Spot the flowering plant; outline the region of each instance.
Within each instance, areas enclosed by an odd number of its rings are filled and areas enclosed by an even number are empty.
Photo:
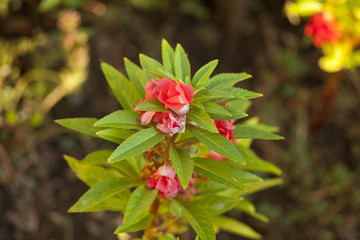
[[[354,68],[360,65],[360,51],[356,49],[360,43],[360,2],[357,0],[295,0],[295,2],[287,2],[286,6],[286,12],[291,23],[299,23],[299,16],[304,17],[310,17],[310,20],[305,27],[305,35],[311,37],[315,46],[323,50],[324,56],[319,61],[320,68],[328,72],[336,72],[345,68]]]
[[[124,233],[144,230],[143,239],[173,239],[184,230],[188,221],[201,240],[215,240],[215,231],[221,229],[250,238],[260,238],[259,234],[243,223],[221,215],[234,207],[266,222],[266,217],[256,212],[255,207],[244,197],[249,194],[281,183],[281,179],[275,178],[264,180],[250,171],[279,175],[281,171],[274,165],[260,159],[249,147],[253,139],[283,139],[274,133],[276,128],[260,124],[256,118],[235,124],[236,120],[248,116],[245,112],[249,105],[249,99],[261,96],[260,94],[236,87],[235,84],[250,77],[247,73],[225,73],[210,77],[217,64],[217,60],[212,61],[202,67],[191,78],[189,61],[183,48],[178,44],[175,50],[163,39],[162,46],[162,64],[154,59],[140,54],[141,68],[125,57],[125,67],[130,80],[108,64],[102,62],[102,69],[107,80],[115,95],[124,110],[118,110],[100,119],[90,118],[77,118],[56,120],[59,124],[86,134],[111,141],[119,145],[114,151],[104,150],[94,152],[79,161],[69,156],[64,156],[67,162],[81,180],[91,187],[70,209],[69,212],[85,212],[107,210],[124,212],[123,224],[115,230],[121,240]]]

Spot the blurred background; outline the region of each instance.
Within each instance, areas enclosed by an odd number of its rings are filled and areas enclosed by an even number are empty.
[[[280,167],[284,181],[282,185],[250,196],[260,211],[271,219],[267,224],[234,211],[228,214],[250,225],[268,240],[306,239],[327,240],[360,240],[360,73],[355,70],[329,74],[320,70],[316,64],[322,54],[303,33],[305,21],[297,26],[291,25],[284,13],[284,1],[280,0],[19,0],[0,0],[0,239],[73,240],[117,239],[112,233],[121,222],[120,214],[104,212],[84,214],[70,214],[66,211],[88,188],[76,178],[63,159],[65,153],[80,159],[94,150],[115,148],[112,144],[69,131],[55,124],[54,119],[73,117],[101,117],[120,108],[100,70],[100,61],[106,61],[124,73],[123,56],[139,64],[138,54],[142,53],[161,60],[160,42],[163,37],[173,45],[180,42],[186,50],[194,71],[211,60],[220,59],[216,72],[246,72],[252,75],[252,79],[242,82],[240,86],[261,93],[263,97],[253,101],[249,116],[259,116],[261,122],[279,127],[280,133],[287,140],[279,141],[255,141],[254,148],[258,155]],[[243,239],[231,234],[219,233],[218,239]],[[180,239],[193,239],[191,233]]]

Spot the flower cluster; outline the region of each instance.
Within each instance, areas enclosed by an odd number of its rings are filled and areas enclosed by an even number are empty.
[[[311,37],[315,46],[323,51],[324,56],[319,59],[318,63],[320,68],[328,72],[336,72],[346,68],[352,69],[360,65],[360,52],[358,48],[360,41],[360,7],[351,1],[333,0],[295,0],[286,2],[286,13],[291,23],[299,23],[299,17],[310,17],[309,21],[306,25],[304,31],[305,35]]]
[[[312,37],[315,46],[317,47],[321,47],[325,43],[329,43],[329,44],[337,42],[340,38],[341,33],[337,22],[332,16],[331,14],[326,12],[327,13],[321,13],[313,15],[310,20],[307,24],[304,31],[306,35]]]
[[[189,110],[190,106],[190,102],[192,101],[194,92],[194,88],[190,85],[178,82],[168,78],[157,80],[151,79],[149,83],[146,86],[146,93],[145,100],[138,103],[137,106],[146,101],[156,98],[164,105],[165,109],[169,109],[173,111],[160,112],[148,111],[143,112],[140,118],[141,124],[144,125],[149,124],[153,119],[157,124],[157,129],[162,132],[171,135],[177,133],[182,133],[185,131],[185,127],[186,115]]]

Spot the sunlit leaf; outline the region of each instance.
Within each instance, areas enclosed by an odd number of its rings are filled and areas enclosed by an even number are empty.
[[[175,68],[175,76],[179,79],[184,82],[187,76],[191,77],[190,76],[190,64],[188,59],[184,50],[180,44],[177,44],[175,51],[175,62],[174,60]]]
[[[131,195],[128,202],[124,216],[123,222],[126,223],[132,222],[139,218],[140,217],[146,212],[157,196],[159,190],[155,189],[151,189],[147,188],[146,184],[140,186],[136,189],[134,191]]]
[[[99,120],[95,122],[94,126],[97,127],[109,127],[113,128],[132,129],[139,129],[143,128],[138,122],[140,115],[139,113],[127,110],[119,110],[114,112],[107,115]]]
[[[190,180],[192,176],[194,165],[193,159],[191,157],[187,152],[181,149],[177,148],[171,147],[170,152],[170,158],[174,168],[179,178],[180,182],[184,189],[188,187]]]
[[[75,204],[69,211],[72,212],[81,212],[93,207],[102,202],[108,199],[116,194],[142,183],[144,181],[125,178],[113,178],[111,179],[107,179],[98,183],[90,188]]]
[[[133,110],[135,106],[135,104],[142,100],[140,96],[130,81],[121,73],[113,67],[106,63],[102,63],[101,65],[102,69],[107,81],[115,95],[118,101],[124,109],[129,110]]]
[[[222,230],[235,234],[239,236],[245,237],[253,239],[260,239],[261,235],[247,225],[234,219],[222,216],[219,216],[214,219],[214,224],[218,225]]]
[[[188,128],[196,138],[207,146],[212,150],[225,157],[240,164],[246,165],[246,156],[235,146],[227,139],[223,136],[219,134],[210,132],[204,129],[203,129],[196,127],[188,127]]]
[[[200,237],[201,239],[202,240],[215,240],[215,235],[213,227],[211,221],[204,211],[200,208],[193,204],[191,202],[184,199],[176,198],[178,199],[174,200],[177,204],[179,204],[182,209],[184,217],[186,218],[192,227]]]
[[[99,120],[95,118],[66,118],[68,119],[63,119],[55,120],[55,122],[65,127],[94,137],[100,138],[96,134],[97,131],[101,130],[101,128],[98,128],[94,127],[94,123]]]
[[[147,76],[146,77],[146,72],[134,63],[128,59],[126,58],[124,58],[125,67],[128,75],[137,92],[138,92],[141,98],[144,99],[145,97],[145,85],[149,82]]]
[[[158,143],[164,138],[165,134],[161,133],[152,127],[140,131],[134,134],[125,140],[113,153],[108,159],[109,163],[113,163],[132,157],[136,156],[146,151],[154,146]]]

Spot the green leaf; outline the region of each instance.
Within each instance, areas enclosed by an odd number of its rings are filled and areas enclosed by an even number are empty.
[[[164,138],[165,134],[161,133],[152,127],[140,131],[134,134],[124,141],[113,153],[108,160],[109,163],[113,163],[132,157],[136,156],[146,151],[154,146],[158,143]]]
[[[180,182],[185,190],[188,186],[193,173],[194,163],[190,155],[185,151],[181,149],[177,148],[171,147],[170,152],[170,158],[174,168],[179,178]]]
[[[191,77],[190,74],[190,64],[185,52],[183,48],[180,44],[177,44],[175,51],[175,62],[174,60],[175,67],[175,76],[183,82],[184,82],[187,76]]]
[[[136,165],[139,162],[138,159],[132,158],[116,163],[110,164],[107,163],[107,159],[109,158],[113,151],[105,150],[100,150],[87,155],[84,159],[79,162],[82,164],[88,164],[99,165],[112,168],[119,172],[122,176],[126,176],[126,177],[134,179],[138,179],[138,177],[140,173],[140,171]]]
[[[139,105],[134,109],[137,111],[148,111],[163,112],[167,111],[164,106],[157,98],[145,101]]]
[[[92,212],[105,211],[110,211],[123,212],[125,209],[127,204],[127,200],[130,195],[131,194],[124,194],[125,191],[124,191],[117,195],[121,195],[120,194],[123,196],[118,196],[116,195],[107,200],[102,202],[98,204],[93,207],[86,209],[80,212]]]
[[[278,135],[262,129],[257,127],[255,126],[257,125],[239,125],[241,124],[235,126],[237,127],[233,130],[234,138],[244,138],[257,139],[276,140],[280,140],[285,138],[283,137]]]
[[[123,176],[116,171],[112,169],[106,168],[99,166],[89,164],[85,164],[70,156],[66,155],[64,155],[64,157],[67,162],[69,166],[76,174],[79,179],[89,186],[92,186],[104,180],[112,178],[120,177]]]
[[[119,110],[109,114],[97,121],[94,125],[96,127],[109,127],[113,128],[130,129],[141,129],[144,127],[138,124],[138,120],[140,116],[140,114],[132,111],[126,110]]]
[[[220,105],[219,107],[231,114],[230,116],[217,114],[214,114],[212,113],[208,115],[213,119],[225,121],[226,120],[238,119],[243,118],[248,116],[248,114],[238,109],[234,108],[230,106],[228,106]]]
[[[135,106],[135,104],[142,100],[141,98],[130,81],[121,73],[113,67],[110,65],[106,63],[102,63],[101,66],[106,79],[111,88],[115,95],[118,101],[124,109],[129,110],[133,110]]]
[[[188,127],[188,128],[193,134],[196,138],[210,148],[210,150],[213,150],[219,154],[231,160],[243,165],[246,165],[246,160],[245,162],[246,156],[242,153],[241,153],[237,147],[233,145],[230,141],[223,136],[219,134],[214,133],[207,131],[207,130],[196,127]]]
[[[143,217],[134,222],[132,222],[125,224],[122,225],[117,228],[114,233],[116,234],[121,233],[130,232],[134,232],[142,230],[149,226],[149,225],[153,219],[154,215],[144,215]]]
[[[268,222],[270,220],[265,216],[257,212],[255,206],[250,202],[244,199],[242,199],[237,203],[236,208],[254,217],[259,220],[264,222]]]
[[[96,134],[102,138],[113,142],[119,144],[123,142],[124,140],[136,132],[126,129],[106,129],[98,132]]]
[[[166,234],[158,236],[158,240],[176,240],[176,238],[172,235],[170,233],[166,233]]]
[[[173,75],[175,75],[175,71],[174,64],[175,53],[174,51],[168,42],[164,39],[162,41],[162,59],[165,70],[172,74]]]
[[[124,60],[126,71],[130,79],[136,90],[139,94],[142,99],[144,99],[146,90],[145,89],[145,85],[149,82],[145,71],[138,66],[127,58],[124,58]]]
[[[154,77],[157,78],[163,78],[162,74],[158,71],[161,70],[165,70],[162,64],[160,63],[156,60],[143,54],[138,55],[140,59],[140,63],[143,69],[146,70],[146,73],[149,80]]]
[[[144,184],[135,189],[134,191],[131,195],[126,208],[123,221],[125,223],[127,223],[135,221],[139,218],[146,212],[148,211],[148,209],[155,199],[157,197],[158,191],[157,189],[151,189],[147,188],[146,184]]]
[[[169,208],[171,213],[178,218],[181,218],[182,216],[182,208],[174,202],[170,202]]]
[[[263,96],[262,94],[256,92],[250,91],[246,89],[234,87],[225,89],[220,89],[218,90],[223,91],[229,94],[231,94],[232,98],[243,99],[250,99],[257,98]]]
[[[227,162],[230,168],[235,169],[240,169],[244,170],[251,171],[265,172],[274,174],[279,175],[281,174],[281,170],[273,164],[269,162],[263,160],[258,157],[251,149],[244,147],[240,145],[240,146],[237,147],[242,150],[246,155],[249,159],[247,166],[243,166],[234,162]]]
[[[196,87],[202,85],[210,76],[216,67],[218,63],[218,60],[213,60],[202,67],[198,70],[194,76],[192,81],[192,85]]]
[[[217,104],[216,104],[212,102],[205,102],[201,104],[203,105],[206,112],[210,114],[215,114],[220,115],[231,116],[233,115],[226,110]]]
[[[204,211],[200,208],[189,201],[184,199],[182,199],[178,198],[173,200],[182,208],[183,214],[186,219],[191,225],[198,235],[200,236],[201,240],[215,240],[215,236],[214,229],[212,225],[211,221]]]
[[[65,127],[94,137],[100,138],[96,134],[97,131],[101,130],[101,128],[96,128],[95,129],[94,124],[98,119],[94,118],[69,118],[65,119],[61,119],[55,120],[55,122]]]
[[[210,79],[210,83],[208,84],[206,88],[207,90],[214,89],[228,88],[233,87],[236,83],[251,77],[251,75],[244,73],[224,73],[216,75]]]
[[[210,216],[216,216],[224,213],[235,207],[239,202],[240,200],[239,198],[235,198],[216,195],[213,195],[209,196],[203,196],[194,198],[193,203],[199,206]]]
[[[218,182],[204,182],[198,181],[196,184],[196,186],[199,190],[200,191],[198,195],[196,196],[203,195],[215,195],[228,189],[229,189],[229,187],[225,185],[217,183]]]
[[[98,150],[100,151],[96,151],[89,154],[83,159],[79,162],[82,164],[87,164],[100,165],[104,165],[105,167],[105,164],[109,156],[111,155],[112,151],[108,150]]]
[[[190,119],[200,126],[209,131],[214,133],[218,133],[218,131],[215,125],[212,120],[206,112],[200,108],[196,107],[193,106],[190,110],[187,115]]]
[[[261,235],[247,225],[234,219],[222,216],[219,216],[214,219],[214,224],[218,225],[221,229],[234,234],[245,237],[253,239],[260,239]]]
[[[39,11],[41,12],[45,12],[53,10],[59,5],[60,1],[61,0],[42,0],[39,5],[38,8]]]
[[[216,161],[211,159],[203,158],[193,158],[194,160],[194,171],[196,172],[198,177],[203,178],[209,179],[216,182],[235,188],[243,190],[245,189],[244,184],[244,183],[241,178],[238,177],[225,163],[225,162]]]
[[[249,184],[248,187],[248,192],[246,192],[247,195],[260,191],[273,187],[279,185],[283,183],[283,180],[280,178],[273,178],[271,179],[265,179],[263,182],[259,183]]]
[[[125,178],[113,178],[111,179],[107,179],[98,183],[89,189],[77,202],[74,206],[69,209],[70,212],[79,212],[84,211],[95,206],[100,203],[108,199],[116,194],[142,183],[144,181]]]
[[[225,99],[232,98],[232,95],[226,92],[218,90],[209,90],[205,91],[195,95],[193,99],[193,101],[197,101],[201,102],[206,101],[217,99]]]

